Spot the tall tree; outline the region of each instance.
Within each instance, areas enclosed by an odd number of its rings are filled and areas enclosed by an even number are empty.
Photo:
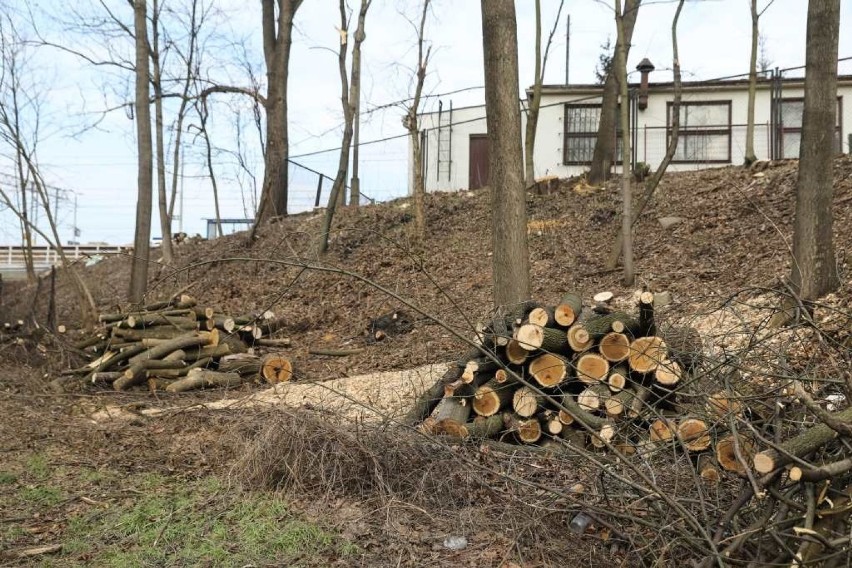
[[[157,173],[157,187],[158,205],[161,233],[161,248],[164,264],[171,264],[173,256],[171,233],[171,219],[169,213],[166,180],[163,101],[163,84],[162,61],[163,57],[160,47],[161,24],[160,19],[162,7],[159,0],[152,0],[150,57],[151,61],[151,86],[153,91],[155,107],[155,137]]]
[[[673,99],[671,108],[669,140],[664,158],[654,173],[646,182],[644,192],[637,206],[632,212],[631,228],[636,223],[639,217],[649,203],[674,157],[678,145],[680,124],[680,114],[682,94],[682,82],[677,33],[679,20],[685,0],[679,0],[671,26],[672,56],[673,84]],[[614,270],[623,251],[625,233],[623,227],[619,229],[605,267],[609,270]]]
[[[415,89],[414,94],[406,108],[406,113],[403,118],[403,126],[408,130],[412,159],[412,174],[413,185],[412,190],[415,221],[415,237],[421,241],[425,236],[425,182],[423,176],[423,161],[419,127],[418,114],[427,69],[431,53],[431,45],[426,46],[425,35],[425,26],[430,0],[423,0],[419,23],[416,27],[418,59],[414,73]]]
[[[836,150],[837,74],[840,10],[840,0],[810,0],[808,6],[806,42],[806,61],[804,105],[797,186],[793,243],[793,261],[791,281],[803,299],[813,300],[837,288],[839,284],[834,252],[832,203],[833,195],[833,157]]]
[[[625,35],[625,15],[622,11],[622,5],[621,0],[615,0],[615,14],[617,33],[615,68],[617,73],[621,104],[619,106],[619,119],[622,136],[622,202],[623,206],[622,219],[622,232],[624,271],[623,280],[624,286],[632,286],[634,279],[632,240],[632,192],[630,160],[631,153],[630,138],[627,72],[626,68],[627,50],[627,41]]]
[[[303,0],[262,0],[262,19],[263,47],[267,78],[267,93],[264,102],[266,109],[266,144],[264,177],[258,214],[255,223],[255,227],[271,217],[287,215],[288,193],[288,166],[289,152],[287,96],[288,88],[289,62],[292,39],[293,19]]]
[[[332,222],[337,206],[342,204],[345,193],[345,184],[347,176],[354,122],[360,93],[360,63],[361,45],[366,37],[365,28],[366,15],[372,0],[361,0],[356,31],[354,38],[351,72],[351,81],[347,79],[346,58],[348,47],[348,22],[349,18],[346,12],[345,0],[340,0],[339,5],[341,24],[340,32],[341,40],[338,59],[341,84],[341,100],[344,116],[344,130],[339,159],[338,170],[333,184],[320,235],[319,253],[325,253],[328,247],[328,240]],[[353,200],[359,197],[353,195]]]
[[[489,139],[490,179],[492,202],[492,222],[494,303],[497,307],[527,300],[530,296],[526,206],[521,139],[518,73],[517,27],[514,0],[481,0],[484,68],[487,130]]]
[[[749,166],[757,160],[754,148],[754,123],[756,91],[757,86],[758,56],[760,38],[759,25],[759,19],[763,14],[772,4],[775,0],[769,0],[762,10],[758,10],[758,0],[749,0],[750,4],[751,24],[751,45],[749,77],[747,117],[746,146],[744,161],[745,166]]]
[[[589,184],[598,185],[604,182],[609,176],[616,148],[616,125],[618,121],[618,101],[620,89],[617,74],[610,72],[607,77],[604,85],[598,131],[588,178]],[[616,40],[615,52],[623,47],[625,62],[629,55],[629,51],[638,11],[642,0],[625,0],[622,19],[622,41]]]
[[[525,183],[528,188],[535,182],[534,159],[534,153],[536,133],[541,101],[541,90],[550,47],[558,25],[565,0],[560,1],[554,24],[550,32],[543,57],[541,51],[541,0],[535,0],[536,25],[535,52],[535,74],[533,91],[528,103],[527,120],[525,132],[524,152],[525,168]]]
[[[134,18],[135,48],[135,109],[137,133],[137,196],[136,219],[134,238],[134,249],[128,298],[130,302],[137,303],[142,301],[147,288],[147,279],[150,248],[153,178],[151,118],[150,113],[149,62],[146,0],[133,0]]]

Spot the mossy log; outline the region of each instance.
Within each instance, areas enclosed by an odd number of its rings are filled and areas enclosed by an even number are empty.
[[[753,461],[755,469],[758,473],[765,474],[784,466],[792,461],[790,455],[800,458],[818,449],[836,437],[837,433],[827,425],[820,423],[809,428],[798,435],[780,444],[780,451],[773,449],[765,450],[755,455]],[[852,421],[852,406],[843,411],[830,414],[838,421],[848,422]]]
[[[583,324],[593,342],[597,342],[607,334],[613,332],[623,333],[633,337],[637,336],[639,325],[637,320],[631,316],[622,312],[613,312],[608,314],[591,318],[583,322]]]
[[[491,416],[477,416],[471,421],[464,424],[460,429],[461,437],[468,439],[487,439],[497,437],[504,427],[504,422],[503,418],[499,413]]]

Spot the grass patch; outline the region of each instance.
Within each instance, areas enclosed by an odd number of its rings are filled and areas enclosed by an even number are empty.
[[[7,485],[16,483],[18,478],[14,473],[4,471],[0,471],[0,485]]]
[[[23,501],[36,506],[45,507],[51,507],[57,504],[63,500],[63,496],[62,492],[59,488],[47,485],[40,485],[38,486],[30,486],[23,488],[19,491],[19,497]]]
[[[97,510],[70,518],[65,533],[64,561],[71,563],[78,562],[101,566],[184,565],[224,566],[255,564],[296,565],[302,563],[326,565],[329,559],[357,554],[357,547],[334,534],[299,518],[288,510],[284,502],[274,494],[263,492],[245,493],[235,489],[224,492],[218,479],[208,478],[175,486],[174,480],[146,474],[130,479],[134,487],[145,487],[148,492],[123,505]]]
[[[47,479],[50,475],[50,471],[49,464],[46,457],[42,454],[34,454],[28,458],[25,464],[25,468],[28,474],[37,480],[41,481]]]

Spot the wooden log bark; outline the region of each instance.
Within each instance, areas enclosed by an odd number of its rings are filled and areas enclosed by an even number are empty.
[[[784,442],[780,446],[781,452],[774,449],[765,450],[755,455],[753,462],[756,472],[766,474],[786,465],[792,461],[790,455],[800,458],[818,449],[836,437],[837,433],[825,424],[820,423],[807,429],[800,434]],[[852,406],[843,411],[831,414],[837,420],[847,422],[852,421]]]
[[[700,334],[695,328],[687,326],[673,326],[664,329],[664,333],[660,335],[664,340],[668,350],[668,355],[670,359],[680,364],[683,368],[689,372],[693,371],[701,362],[703,355],[703,342]]]
[[[721,480],[721,476],[718,468],[709,454],[700,454],[697,459],[696,468],[701,479],[708,484],[718,484]]]
[[[746,473],[746,468],[754,456],[755,452],[755,444],[751,438],[743,435],[739,435],[736,440],[745,463],[741,462],[737,456],[734,435],[730,434],[717,440],[715,447],[715,453],[717,462],[724,470],[743,475]]]
[[[576,323],[570,327],[566,335],[568,344],[571,350],[576,353],[580,353],[592,348],[593,342],[588,332],[582,323]]]
[[[239,354],[238,356],[230,355],[225,357],[220,361],[218,369],[220,372],[233,373],[237,373],[243,376],[259,376],[261,367],[261,361],[260,356],[244,354]]]
[[[521,326],[518,330],[515,338],[518,342],[520,347],[529,352],[535,351],[540,349],[552,353],[562,353],[566,351],[568,347],[568,343],[566,333],[562,330],[543,327],[532,323],[528,323]]]
[[[131,364],[141,360],[150,359],[159,359],[178,349],[184,349],[192,347],[211,345],[217,345],[219,338],[217,330],[210,332],[205,332],[189,333],[175,338],[165,343],[146,350],[130,359]]]
[[[131,315],[126,318],[120,327],[126,327],[139,329],[158,326],[170,327],[174,329],[191,330],[197,329],[198,323],[194,317],[165,316],[158,313],[153,314]]]
[[[114,328],[111,333],[112,337],[123,340],[136,342],[146,339],[172,339],[187,334],[188,330],[166,326],[156,326],[142,329],[118,328]]]
[[[540,440],[542,433],[541,425],[537,418],[529,418],[508,413],[504,417],[504,425],[507,431],[514,434],[518,441],[524,444],[533,444]]]
[[[554,307],[542,306],[534,308],[528,315],[527,319],[529,323],[541,326],[542,327],[556,327],[557,323],[554,318]]]
[[[583,324],[593,342],[598,341],[610,332],[624,333],[634,338],[637,334],[639,327],[638,321],[627,314],[620,312],[614,312],[588,319]]]
[[[495,415],[503,409],[511,405],[514,392],[512,386],[492,380],[477,389],[473,397],[472,409],[477,415],[486,417]]]
[[[570,327],[579,317],[582,310],[582,300],[579,295],[572,293],[566,293],[554,311],[554,320],[557,325],[564,328]]]
[[[496,437],[503,430],[504,424],[503,418],[499,413],[488,417],[480,416],[475,417],[472,421],[468,422],[460,429],[461,437],[468,439],[487,439]]]
[[[641,293],[639,299],[639,312],[638,325],[639,323],[638,333],[643,336],[653,336],[657,334],[654,310],[654,294],[647,291]]]
[[[711,439],[709,429],[707,423],[701,419],[693,418],[687,418],[679,422],[677,426],[677,434],[679,439],[687,450],[697,452],[705,450],[709,448],[711,444]]]
[[[567,378],[569,369],[569,363],[564,357],[550,353],[546,353],[537,357],[530,362],[528,369],[529,373],[539,385],[545,388],[557,386]]]
[[[520,344],[517,339],[510,339],[505,348],[506,359],[512,364],[517,365],[523,365],[529,356],[529,352],[524,348]]]
[[[634,395],[630,404],[627,414],[629,418],[637,418],[642,416],[649,412],[650,409],[648,403],[653,393],[650,389],[639,383],[633,383],[632,387],[634,391]]]
[[[656,336],[650,336],[646,337],[641,337],[631,342],[628,363],[631,369],[640,373],[647,373],[655,370],[661,362],[667,360],[667,355],[666,346],[663,340]]]
[[[448,435],[460,438],[464,437],[464,431],[462,430],[469,418],[471,413],[471,405],[460,399],[454,398],[444,398],[438,405],[432,415],[435,419],[434,433]]]
[[[649,427],[650,440],[653,442],[667,442],[674,438],[677,427],[673,421],[662,417],[654,420]]]
[[[626,360],[630,354],[630,340],[627,334],[613,331],[606,334],[600,339],[598,346],[598,350],[603,357],[609,361],[615,363]]]
[[[528,387],[524,386],[513,392],[512,406],[516,414],[524,418],[528,418],[537,413],[541,405],[543,397]]]
[[[170,384],[165,388],[166,392],[176,393],[191,390],[206,388],[234,387],[239,386],[245,383],[247,379],[236,373],[224,373],[201,369],[195,369],[184,378]]]
[[[610,367],[609,362],[600,355],[596,353],[582,353],[574,362],[577,373],[577,378],[582,382],[588,384],[598,383],[606,380]]]
[[[583,409],[590,412],[595,412],[601,409],[604,403],[610,396],[610,392],[607,386],[602,384],[593,384],[585,389],[577,395],[577,404]]]

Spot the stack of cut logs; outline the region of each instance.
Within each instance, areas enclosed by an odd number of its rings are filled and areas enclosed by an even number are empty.
[[[109,385],[116,390],[125,390],[138,386],[147,386],[151,391],[181,392],[195,389],[217,387],[234,387],[257,380],[273,383],[288,381],[292,375],[292,365],[288,358],[274,350],[290,346],[289,339],[274,338],[275,333],[283,327],[283,322],[270,312],[233,317],[222,314],[210,307],[202,307],[191,297],[184,295],[169,300],[148,305],[139,311],[102,314],[99,318],[103,328],[74,345],[75,351],[90,360],[86,366],[65,371],[51,385],[59,391],[84,384]],[[263,355],[257,354],[261,350],[268,351]]]
[[[692,453],[715,449],[716,460],[723,469],[742,472],[743,466],[737,454],[748,459],[754,454],[754,445],[744,437],[727,434],[726,418],[744,409],[724,391],[710,396],[698,412],[686,410],[677,401],[678,390],[686,383],[701,354],[701,338],[693,328],[671,328],[659,334],[654,316],[654,294],[647,292],[639,294],[637,316],[611,310],[607,303],[598,301],[593,309],[583,307],[580,296],[568,293],[556,307],[529,302],[508,313],[499,310],[489,323],[477,326],[477,349],[451,367],[440,381],[444,395],[421,425],[424,431],[461,438],[478,437],[529,444],[550,445],[558,437],[580,445],[602,448],[609,444],[630,455],[641,445],[677,439]],[[719,476],[713,459],[703,459],[702,476]]]

